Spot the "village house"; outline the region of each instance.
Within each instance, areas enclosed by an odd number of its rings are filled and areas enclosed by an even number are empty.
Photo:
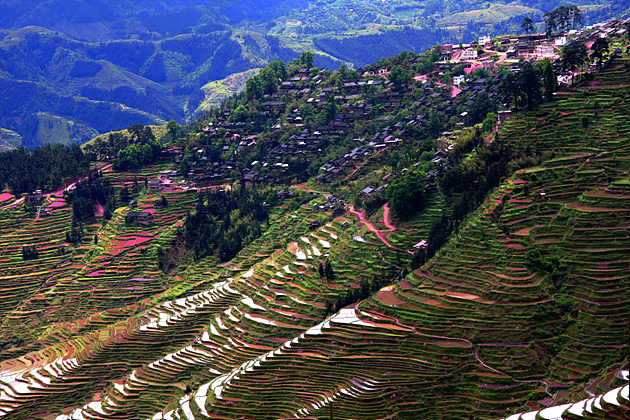
[[[162,190],[162,184],[159,179],[153,179],[149,181],[148,181],[147,185],[149,192],[158,192]]]
[[[509,58],[514,58],[518,56],[518,53],[515,46],[511,46],[507,49],[506,54],[506,56],[509,60]]]
[[[520,42],[516,47],[516,48],[518,55],[533,54],[535,50],[534,46],[530,44],[525,42]]]
[[[34,205],[41,205],[44,199],[44,197],[41,190],[37,190],[33,192],[31,196],[31,199]]]
[[[309,223],[309,230],[315,230],[321,226],[323,224],[318,220],[316,220]]]
[[[483,37],[479,37],[478,40],[479,45],[483,45],[484,46],[489,45],[491,41],[491,37],[489,36],[481,36]]]
[[[501,111],[498,111],[498,120],[497,122],[499,126],[505,121],[509,119],[511,117],[512,111],[510,110],[505,110]]]
[[[535,48],[534,54],[539,57],[552,57],[555,53],[553,46],[549,45],[537,45]]]
[[[369,186],[365,188],[360,192],[361,195],[367,197],[371,196],[371,195],[375,190],[373,187]]]
[[[472,60],[477,58],[478,54],[477,50],[473,49],[468,49],[461,52],[460,60]]]
[[[453,55],[453,45],[451,44],[445,44],[440,47],[440,56],[441,60],[447,61],[451,59]]]
[[[126,223],[137,223],[147,225],[154,224],[154,215],[149,212],[129,212],[125,218]]]
[[[291,199],[295,197],[295,194],[291,191],[284,189],[277,192],[277,199],[282,201],[283,200],[287,199]]]
[[[567,44],[567,40],[566,36],[562,36],[555,39],[555,44],[557,47],[561,47]]]

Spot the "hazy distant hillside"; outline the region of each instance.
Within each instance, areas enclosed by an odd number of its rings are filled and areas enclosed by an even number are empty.
[[[148,38],[189,33],[193,27],[217,23],[234,24],[244,20],[267,21],[276,17],[284,11],[307,6],[308,2],[304,0],[289,0],[247,1],[221,0],[209,2],[198,0],[147,1],[143,0],[124,0],[120,1],[106,0],[24,0],[0,4],[0,27],[11,29],[32,25],[40,26],[89,41],[101,41],[133,37]]]
[[[16,132],[23,138],[23,144],[32,147],[49,142],[86,142],[96,134],[126,127],[135,123],[158,124],[173,119],[180,123],[191,117],[205,98],[202,87],[210,82],[251,69],[263,67],[273,59],[291,60],[299,56],[300,50],[275,37],[221,30],[198,34],[187,34],[155,41],[122,40],[94,43],[82,42],[65,35],[38,27],[31,26],[6,33],[0,43],[0,94],[3,100],[0,106],[0,127]],[[42,130],[39,113],[46,113],[83,130],[72,130],[67,140],[55,136],[56,130]],[[317,55],[316,64],[335,68],[339,66],[339,61]]]

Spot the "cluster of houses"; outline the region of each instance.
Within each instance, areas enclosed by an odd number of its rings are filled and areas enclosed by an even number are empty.
[[[194,182],[184,180],[174,181],[181,176],[178,170],[170,171],[166,170],[159,173],[157,178],[151,179],[147,181],[147,187],[148,191],[153,193],[168,192],[179,190],[187,191],[194,188],[195,186]]]
[[[250,185],[261,182],[278,181],[291,177],[290,158],[302,156],[307,158],[321,149],[323,140],[327,137],[331,140],[348,137],[355,124],[381,119],[387,120],[400,110],[404,99],[413,95],[415,110],[425,107],[441,116],[444,122],[455,116],[462,126],[470,116],[470,110],[479,96],[485,92],[491,101],[503,76],[498,72],[490,72],[484,77],[458,75],[453,78],[453,85],[460,88],[451,91],[421,78],[402,89],[393,89],[394,85],[387,77],[389,70],[385,65],[373,65],[356,70],[362,80],[343,80],[333,87],[320,87],[328,81],[325,71],[317,69],[301,69],[289,79],[282,82],[275,93],[265,96],[259,107],[263,114],[276,119],[274,130],[289,125],[302,128],[300,132],[267,151],[267,155],[243,168],[238,156],[257,144],[258,136],[248,131],[251,123],[230,121],[232,110],[226,110],[204,129],[204,134],[214,139],[221,138],[223,157],[217,163],[198,153],[192,155],[192,167],[188,174],[180,174],[176,171],[149,183],[150,191],[168,191],[173,188],[171,180],[180,175],[186,175],[197,184],[217,182],[235,176]],[[554,35],[550,40],[545,34],[534,33],[492,40],[486,36],[466,45],[443,45],[440,49],[441,60],[435,63],[437,73],[441,75],[463,64],[470,69],[481,68],[491,69],[501,63],[508,66],[513,62],[511,70],[518,73],[518,56],[533,59],[557,56],[559,48],[572,42],[584,42],[600,36],[620,36],[627,31],[623,22],[612,21],[587,30]],[[411,128],[427,127],[430,122],[426,115],[419,114],[373,133],[363,132],[352,133],[356,145],[350,152],[332,159],[319,168],[318,182],[326,183],[348,174],[369,157],[380,150],[409,140]],[[320,110],[333,98],[339,110],[330,123],[314,128],[306,128],[301,111],[297,108],[283,116],[288,101],[298,99]],[[408,66],[424,59],[421,55],[407,58]],[[508,112],[499,112],[499,123],[510,117]]]
[[[253,161],[250,168],[243,168],[242,180],[249,185],[265,181],[282,179],[290,173],[289,163],[285,163],[287,158],[310,154],[318,151],[324,138],[334,140],[345,137],[351,132],[354,123],[368,121],[375,118],[373,111],[375,106],[380,106],[382,115],[376,118],[386,120],[400,109],[402,99],[419,88],[424,93],[413,102],[417,108],[424,106],[434,110],[445,119],[458,115],[454,96],[423,81],[410,85],[402,92],[390,88],[393,84],[379,74],[388,70],[377,65],[374,70],[364,70],[368,77],[374,74],[377,79],[343,83],[338,89],[324,88],[305,100],[314,107],[323,107],[333,94],[340,110],[331,122],[311,130],[303,126],[300,110],[295,109],[272,128],[277,129],[288,123],[302,128],[300,133],[292,136],[286,141],[268,150],[266,161]],[[402,143],[409,138],[406,127],[426,127],[430,121],[426,115],[417,115],[402,122],[398,122],[371,135],[364,131],[355,133],[353,140],[358,143],[350,152],[336,158],[321,166],[317,180],[320,184],[330,182],[350,172],[370,156],[382,149]],[[204,130],[208,135],[219,134],[219,129],[224,128],[224,138],[232,143],[223,147],[225,152],[233,148],[237,156],[242,149],[256,145],[256,135],[246,135],[243,123],[229,123],[230,111],[226,112]],[[236,159],[230,155],[224,163],[208,165],[208,160],[202,157],[195,161],[189,174],[196,184],[223,180],[236,168]],[[467,94],[466,107],[470,107],[481,92],[488,92],[491,98],[501,75],[492,74],[488,79],[471,79],[461,90]],[[302,70],[303,74],[289,81],[295,89],[286,91],[294,95],[312,94],[299,89],[301,83],[312,81],[318,84],[323,80],[321,73]],[[382,86],[382,90],[376,92],[371,101],[353,101],[366,86]],[[438,71],[447,71],[454,66],[450,63],[439,63]],[[281,87],[277,95],[272,95],[270,99],[279,99]],[[444,105],[436,108],[436,102]],[[465,112],[460,118],[466,118]],[[263,175],[262,168],[267,168]]]
[[[620,37],[628,32],[630,25],[630,19],[623,20],[613,20],[586,27],[580,30],[573,30],[549,35],[545,33],[530,33],[507,37],[500,37],[493,42],[489,36],[484,36],[468,44],[453,45],[449,44],[440,46],[440,55],[443,62],[450,62],[469,65],[480,64],[486,68],[493,67],[499,62],[506,63],[517,63],[520,57],[530,60],[537,60],[545,58],[556,59],[560,57],[560,49],[565,46],[573,44],[588,43],[600,38],[613,37]],[[570,78],[558,71],[559,83],[566,83],[570,82]],[[496,62],[492,57],[499,53],[500,59]],[[458,79],[453,82],[458,85],[463,79]]]

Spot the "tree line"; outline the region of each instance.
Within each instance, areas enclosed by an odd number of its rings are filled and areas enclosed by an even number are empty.
[[[3,189],[6,184],[13,194],[18,195],[25,193],[29,193],[38,189],[45,190],[53,190],[59,187],[64,179],[76,177],[87,172],[89,168],[89,159],[83,153],[80,147],[75,144],[68,146],[60,144],[47,144],[32,151],[22,147],[9,151],[0,153],[0,185]]]
[[[161,151],[162,147],[155,137],[151,127],[139,124],[135,124],[127,129],[127,134],[123,132],[119,132],[109,133],[105,141],[99,137],[89,144],[85,145],[85,152],[91,160],[106,159],[115,158],[113,165],[113,169],[117,171],[133,170],[150,163],[154,162]]]

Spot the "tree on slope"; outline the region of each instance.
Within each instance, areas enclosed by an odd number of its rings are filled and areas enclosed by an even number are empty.
[[[553,63],[546,57],[542,62],[541,66],[544,80],[545,99],[550,101],[553,97],[553,93],[557,91],[557,79],[553,69]]]
[[[541,100],[541,95],[540,88],[541,90],[540,75],[536,68],[530,63],[526,63],[524,66],[519,79],[519,87],[527,102],[527,107],[530,109]]]
[[[575,28],[582,24],[582,17],[581,12],[577,6],[573,5],[569,6],[562,5],[551,11],[544,14],[544,18],[547,36],[549,36],[555,31],[559,31],[563,32],[570,29]]]
[[[425,203],[424,196],[424,192],[425,176],[420,172],[408,172],[403,178],[393,181],[387,190],[387,194],[390,200],[390,206],[395,215],[403,219],[407,219],[423,208]]]
[[[605,38],[598,38],[593,44],[591,48],[591,58],[594,60],[599,60],[600,67],[605,55],[609,50],[609,41]]]
[[[310,51],[306,51],[302,52],[299,60],[301,65],[303,65],[308,69],[312,68],[314,65],[314,53]]]
[[[573,84],[575,70],[580,68],[587,60],[588,56],[586,46],[583,44],[578,44],[565,47],[562,52],[562,64],[563,68],[572,71],[572,82]]]
[[[533,24],[533,20],[529,17],[525,17],[520,27],[524,29],[527,35],[530,31],[535,31],[536,29],[535,25]]]

